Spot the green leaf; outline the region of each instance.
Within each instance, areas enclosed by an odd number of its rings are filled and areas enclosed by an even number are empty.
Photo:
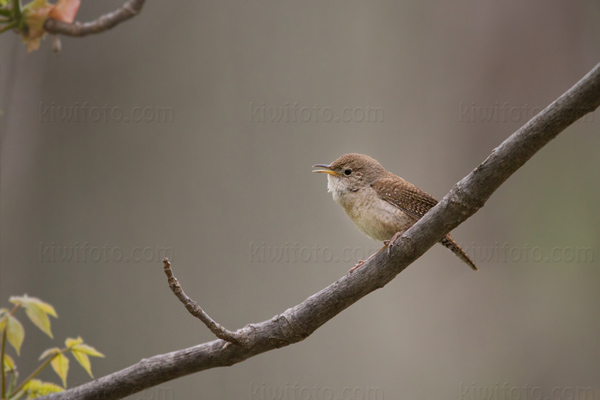
[[[35,8],[38,8],[43,7],[48,4],[46,0],[34,0],[23,7],[23,11]]]
[[[14,304],[18,304],[26,309],[26,314],[35,325],[50,337],[54,338],[51,332],[49,315],[57,317],[56,311],[54,309],[50,304],[44,302],[37,298],[25,296],[21,297],[12,296],[9,300]]]
[[[23,296],[14,296],[10,297],[9,301],[14,304],[26,307],[32,304],[41,309],[44,313],[49,314],[57,318],[56,312],[53,306],[37,298],[25,295]]]
[[[7,315],[9,315],[9,310],[5,308],[0,308],[0,332],[1,334],[4,330],[6,326],[7,320]]]
[[[48,303],[44,302],[39,299],[35,298],[27,298],[30,300],[31,304],[33,304],[38,307],[45,313],[54,316],[52,317],[58,318],[57,314],[53,306]]]
[[[93,375],[91,371],[91,364],[88,356],[103,357],[105,356],[96,350],[96,349],[83,343],[83,340],[80,336],[76,339],[68,338],[65,343],[72,353],[75,358],[83,368],[87,371],[89,375],[93,378]]]
[[[37,393],[42,387],[42,381],[38,379],[32,379],[23,386],[23,390],[25,393],[29,393],[29,397],[28,398],[32,399],[35,393]]]
[[[42,312],[41,309],[32,306],[26,308],[26,313],[30,320],[39,328],[51,338],[53,338],[51,331],[50,325],[50,321],[46,313]]]
[[[76,338],[78,339],[68,338],[66,339],[65,344],[67,348],[71,348],[80,344],[83,343],[83,339],[80,337]]]
[[[38,396],[43,396],[47,395],[51,393],[56,393],[64,391],[64,388],[61,387],[53,383],[49,382],[43,382],[41,387],[39,391],[38,392]],[[35,397],[31,397],[29,398],[33,398]]]
[[[85,344],[79,344],[71,349],[72,351],[74,350],[91,356],[98,357],[105,357],[105,355],[97,351],[95,348]]]
[[[67,388],[66,387],[66,382],[69,366],[69,360],[63,353],[58,353],[58,355],[51,361],[51,365],[53,369],[61,379],[63,383],[63,387]]]
[[[57,353],[60,353],[60,349],[57,347],[53,348],[52,348],[45,350],[39,358],[39,360],[41,360],[46,358],[51,355],[53,355]]]
[[[82,352],[80,352],[76,350],[72,350],[72,353],[75,358],[79,363],[86,371],[90,376],[92,378],[94,378],[91,369],[91,364],[88,355]]]
[[[15,349],[18,355],[20,355],[20,349],[24,339],[25,333],[24,329],[21,323],[14,317],[10,315],[7,315],[6,330],[7,328],[6,334],[9,342]]]
[[[37,379],[33,379],[26,384],[23,389],[28,395],[28,399],[33,399],[39,396],[43,396],[51,393],[55,393],[64,391],[64,389],[57,385],[53,383],[49,382],[43,382]]]
[[[4,355],[4,360],[3,364],[5,373],[16,370],[15,369],[15,363],[13,359],[7,354]]]

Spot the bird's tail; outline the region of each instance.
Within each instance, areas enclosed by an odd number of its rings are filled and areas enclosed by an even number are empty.
[[[445,247],[449,249],[457,256],[463,261],[470,266],[473,270],[478,271],[478,269],[474,263],[457,243],[448,235],[440,241]]]

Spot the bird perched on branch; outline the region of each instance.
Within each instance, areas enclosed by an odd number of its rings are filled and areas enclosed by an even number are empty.
[[[352,153],[343,155],[330,164],[315,164],[312,168],[321,168],[312,172],[328,174],[328,191],[333,194],[333,199],[343,207],[346,213],[360,230],[373,239],[384,242],[384,246],[381,251],[413,225],[438,203],[436,199],[404,179],[389,172],[376,160],[366,155]],[[474,270],[478,270],[474,263],[454,240],[447,234],[440,242]],[[350,272],[361,266],[367,261],[360,261]]]

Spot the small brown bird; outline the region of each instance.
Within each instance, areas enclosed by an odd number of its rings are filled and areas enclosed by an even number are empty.
[[[384,248],[398,236],[402,234],[439,202],[422,190],[401,178],[385,170],[379,162],[368,156],[360,154],[345,154],[329,165],[323,164],[315,164],[312,168],[323,168],[312,172],[328,174],[328,191],[332,193],[334,200],[340,204],[359,229],[373,239],[384,242]],[[446,235],[440,242],[474,270],[478,270],[474,263],[450,236]],[[365,261],[360,261],[350,272],[361,266]]]

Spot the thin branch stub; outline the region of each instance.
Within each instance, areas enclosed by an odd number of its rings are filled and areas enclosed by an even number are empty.
[[[171,265],[168,259],[164,257],[163,264],[165,273],[167,276],[170,289],[186,308],[190,314],[202,321],[215,336],[232,344],[241,345],[242,341],[240,335],[230,331],[212,319],[195,301],[185,294],[177,279],[172,272]]]

